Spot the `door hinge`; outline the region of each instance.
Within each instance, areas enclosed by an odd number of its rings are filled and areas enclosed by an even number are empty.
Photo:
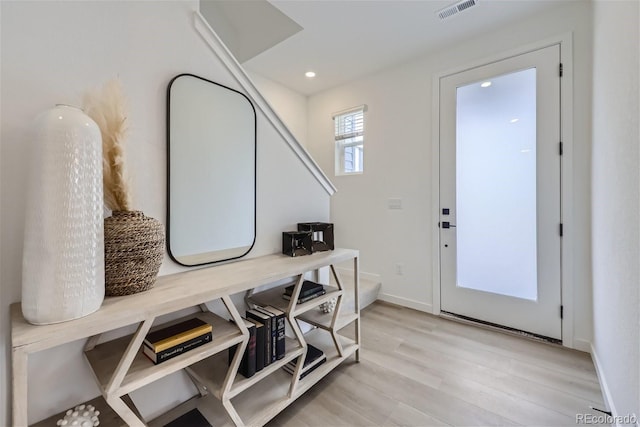
[[[562,238],[563,234],[563,225],[561,222],[559,225],[559,234]]]
[[[559,155],[563,156],[563,144],[561,140],[559,143]]]
[[[563,65],[561,62],[559,65],[559,77],[563,77]]]
[[[560,308],[560,318],[563,319],[563,305],[561,305]]]

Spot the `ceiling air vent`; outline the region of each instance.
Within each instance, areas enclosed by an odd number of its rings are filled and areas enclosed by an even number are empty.
[[[477,0],[463,0],[455,4],[447,7],[437,12],[438,17],[442,20],[449,18],[465,10],[477,5]]]

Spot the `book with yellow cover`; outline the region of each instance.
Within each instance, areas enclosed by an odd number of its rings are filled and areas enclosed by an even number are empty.
[[[212,325],[198,318],[192,318],[176,324],[160,329],[154,331],[148,334],[144,340],[144,344],[157,353],[212,331]]]

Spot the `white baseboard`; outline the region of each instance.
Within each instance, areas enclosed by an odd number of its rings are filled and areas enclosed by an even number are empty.
[[[604,402],[607,410],[611,412],[613,416],[617,416],[617,411],[613,402],[610,390],[605,377],[604,372],[596,351],[592,344],[591,347],[591,351],[590,351],[597,375],[603,394]]]
[[[409,299],[388,294],[384,293],[380,293],[378,296],[378,300],[379,300],[399,305],[405,307],[432,314],[432,305]]]

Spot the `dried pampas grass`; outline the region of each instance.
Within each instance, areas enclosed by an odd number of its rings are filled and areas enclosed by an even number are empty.
[[[128,211],[131,207],[131,200],[129,184],[125,171],[124,162],[124,141],[127,133],[126,122],[126,104],[120,81],[115,79],[105,84],[102,89],[85,94],[83,101],[83,109],[97,124],[101,130],[103,149],[103,179],[105,204],[111,211]]]

